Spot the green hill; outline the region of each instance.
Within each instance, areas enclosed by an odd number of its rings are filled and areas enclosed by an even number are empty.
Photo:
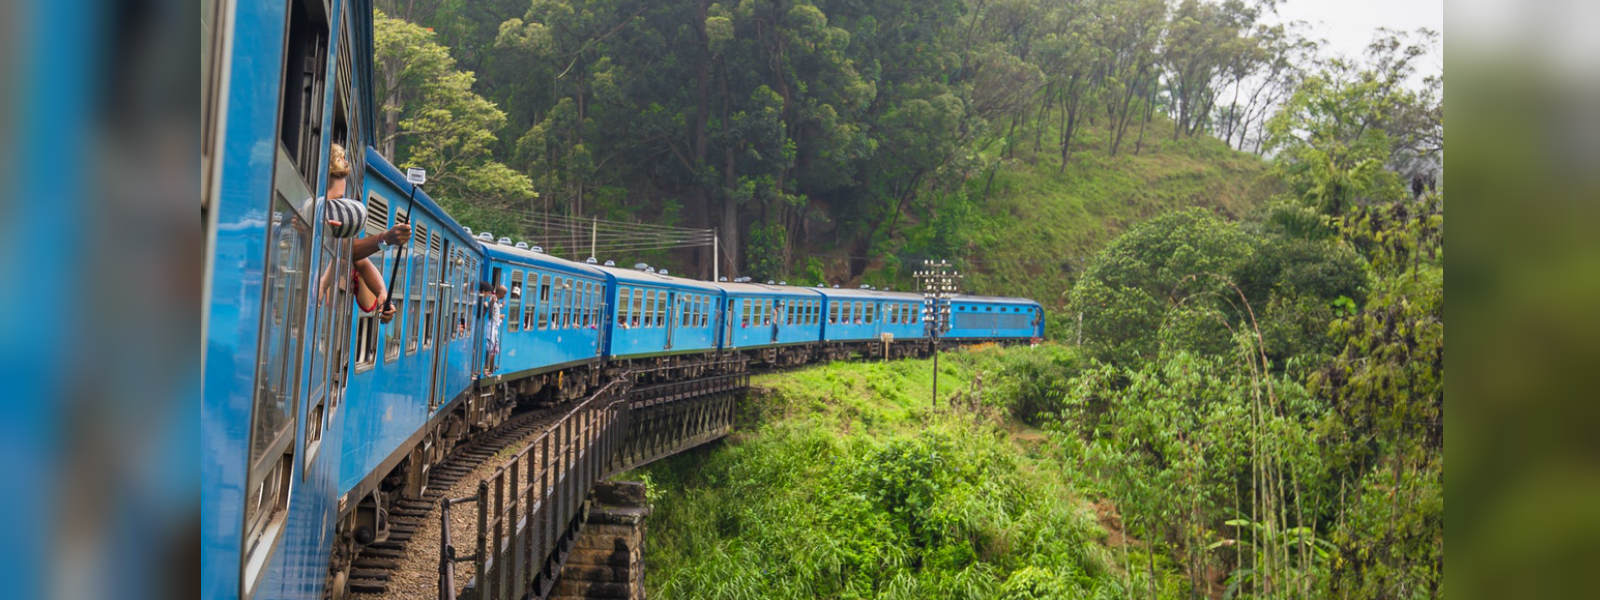
[[[1033,297],[1052,309],[1064,308],[1066,290],[1085,263],[1105,244],[1132,225],[1168,211],[1199,206],[1236,218],[1255,209],[1280,188],[1278,182],[1267,174],[1267,163],[1255,155],[1235,151],[1208,135],[1174,141],[1167,135],[1149,135],[1140,153],[1132,153],[1133,144],[1124,143],[1124,151],[1113,157],[1105,154],[1104,130],[1089,128],[1082,132],[1066,169],[1060,170],[1060,157],[1048,141],[1036,155],[1031,140],[1019,141],[1012,157],[1001,163],[991,182],[980,176],[967,182],[970,196],[982,199],[964,255],[970,271],[966,285],[972,292]],[[1151,126],[1151,133],[1170,131],[1158,121]]]

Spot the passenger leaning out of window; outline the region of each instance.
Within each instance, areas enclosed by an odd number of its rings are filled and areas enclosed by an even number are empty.
[[[507,296],[508,290],[504,285],[496,284],[490,287],[485,284],[479,290],[480,294],[485,296],[485,308],[487,312],[488,323],[486,330],[486,358],[484,367],[484,375],[492,374],[497,365],[497,359],[500,348],[500,331],[502,324],[501,300]]]
[[[351,257],[353,264],[352,278],[357,284],[357,305],[364,312],[372,312],[378,309],[387,292],[382,273],[368,257],[379,251],[382,245],[401,247],[410,241],[411,231],[409,224],[398,224],[379,235],[360,238],[353,243]],[[350,168],[345,149],[338,144],[332,144],[330,151],[328,198],[342,200],[340,204],[351,203],[346,197]],[[349,231],[352,236],[361,225],[359,218],[353,223],[330,219],[328,223],[338,231]],[[394,318],[395,310],[392,302],[382,306],[378,316],[386,324]]]

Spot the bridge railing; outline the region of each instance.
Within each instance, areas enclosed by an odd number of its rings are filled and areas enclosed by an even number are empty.
[[[735,395],[749,385],[744,358],[711,360],[704,371],[720,375],[639,387],[634,381],[649,380],[678,366],[630,370],[581,402],[484,479],[473,496],[443,499],[440,511],[439,598],[508,599],[543,598],[551,591],[573,541],[585,520],[589,490],[602,479],[719,438],[732,430]],[[476,533],[472,554],[461,555],[451,536],[452,507],[472,503],[476,509]],[[457,563],[472,562],[474,575],[463,590],[457,584]]]
[[[561,560],[581,524],[587,493],[595,482],[609,475],[616,468],[613,459],[629,431],[630,404],[626,392],[631,386],[631,378],[616,379],[575,407],[480,483],[476,495],[442,500],[439,598],[457,599],[456,563],[470,561],[474,566],[472,582],[461,596],[475,598],[499,598],[544,597],[552,586]],[[451,506],[470,503],[477,505],[475,552],[459,556],[450,536]]]

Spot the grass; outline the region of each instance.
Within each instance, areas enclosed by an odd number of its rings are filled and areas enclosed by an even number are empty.
[[[1075,141],[1067,169],[1062,170],[1059,149],[1049,142],[1055,132],[1048,132],[1038,154],[1033,151],[1032,136],[1021,136],[1011,157],[1000,161],[991,182],[985,175],[968,180],[967,195],[981,199],[966,254],[972,266],[965,286],[977,292],[1031,297],[1054,309],[1064,308],[1068,286],[1094,253],[1130,226],[1169,211],[1198,205],[1232,217],[1253,211],[1278,190],[1276,180],[1267,174],[1267,163],[1254,155],[1238,152],[1209,136],[1171,140],[1169,126],[1159,119],[1151,124],[1143,150],[1135,155],[1133,139],[1126,139],[1117,156],[1108,156],[1105,129],[1086,126]],[[986,160],[1000,159],[1005,146],[998,141],[983,153]]]
[[[665,460],[628,476],[649,480],[654,511],[648,522],[646,583],[650,595],[667,598],[940,598],[1121,597],[1121,578],[1091,506],[1074,492],[1070,470],[1045,438],[1013,439],[1009,431],[1026,428],[1005,417],[1006,373],[1014,364],[1042,360],[1071,361],[1071,350],[1049,344],[1038,348],[996,348],[948,353],[940,362],[940,406],[930,406],[931,360],[910,360],[881,363],[838,363],[754,378],[737,432],[722,442]]]

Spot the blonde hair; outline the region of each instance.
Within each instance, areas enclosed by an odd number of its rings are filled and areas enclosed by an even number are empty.
[[[346,156],[346,150],[339,144],[335,143],[331,144],[328,176],[330,180],[347,177],[350,171],[350,166]]]

